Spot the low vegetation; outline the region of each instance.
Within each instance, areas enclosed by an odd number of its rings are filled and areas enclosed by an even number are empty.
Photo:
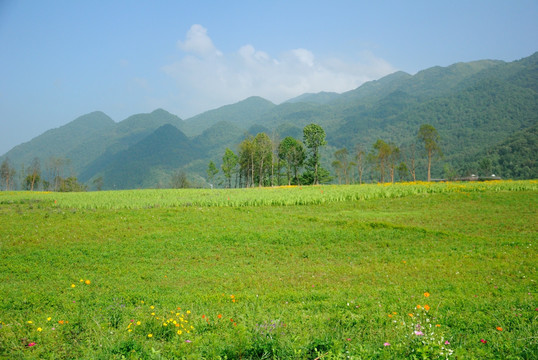
[[[497,358],[532,359],[538,355],[536,281],[536,210],[538,181],[508,181],[480,183],[415,183],[375,185],[196,190],[145,190],[81,193],[0,192],[0,292],[0,358],[43,359],[93,358],[98,359],[244,359]]]

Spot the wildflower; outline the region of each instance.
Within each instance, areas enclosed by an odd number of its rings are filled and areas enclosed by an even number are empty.
[[[155,313],[153,312],[150,314],[153,316],[155,316]]]
[[[28,324],[32,324],[34,322],[32,321],[27,321]]]
[[[179,329],[177,332],[178,335],[181,335],[182,333],[181,329],[180,331]]]
[[[416,307],[417,309],[421,309],[421,305],[417,305]]]
[[[193,341],[189,340],[185,340],[186,343],[190,343]]]
[[[168,324],[169,323],[164,322],[163,325],[164,326],[166,327]]]
[[[76,285],[75,284],[71,284],[71,288],[74,288]]]
[[[388,314],[388,317],[391,318],[394,316],[392,314]]]
[[[429,297],[430,295],[430,293],[426,292],[424,294],[425,297]]]
[[[38,332],[41,332],[42,330],[41,326],[40,328],[39,326],[37,329]]]
[[[153,304],[151,307],[150,305],[150,309],[154,309],[154,308]]]
[[[188,309],[186,313],[189,314],[192,312],[189,310]]]
[[[148,334],[147,336],[148,338],[152,338],[154,336],[152,334]]]
[[[345,340],[350,341],[351,341],[351,338],[348,338]]]
[[[222,314],[218,314],[218,316],[217,316],[220,320],[222,318]]]
[[[88,285],[92,284],[91,283],[91,281],[89,280],[85,280],[85,284]]]
[[[391,344],[387,342],[386,342],[383,344],[386,348],[386,346],[390,346]]]
[[[128,329],[128,332],[132,332],[132,329]]]
[[[424,309],[427,311],[429,311],[430,310],[430,306],[426,305],[424,305]]]
[[[424,336],[424,333],[421,331],[415,331],[415,333],[414,331],[415,335],[420,336]]]
[[[412,317],[415,316],[411,313],[409,313],[408,316]]]
[[[82,279],[78,280],[82,283],[85,281]]]
[[[450,343],[447,339],[444,344],[447,345],[451,344]]]
[[[483,339],[480,339],[480,342],[485,343],[483,344],[487,343],[487,341]]]
[[[141,325],[141,321],[137,321],[136,324],[137,325]]]
[[[499,331],[502,331],[503,330],[502,327],[497,327],[495,328]]]
[[[434,325],[437,327],[441,327],[441,325],[439,324]]]
[[[50,321],[51,319],[51,317],[49,317],[48,316],[47,321]]]
[[[30,343],[29,342],[27,346],[29,347],[32,347],[36,345],[36,343],[35,342],[31,342]]]

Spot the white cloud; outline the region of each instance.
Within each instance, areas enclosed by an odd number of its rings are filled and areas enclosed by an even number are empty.
[[[207,30],[200,25],[193,25],[186,35],[186,40],[178,42],[179,46],[185,53],[181,60],[163,67],[163,71],[177,81],[181,109],[179,113],[191,115],[213,108],[238,101],[250,96],[257,95],[278,103],[307,92],[333,91],[338,93],[353,89],[365,82],[376,79],[395,71],[389,63],[369,52],[363,52],[358,60],[351,62],[335,58],[319,58],[307,49],[293,49],[286,51],[275,58],[249,44],[243,46],[234,52],[224,54],[217,49],[207,34]]]
[[[186,35],[186,41],[178,41],[178,45],[183,51],[197,54],[202,56],[221,55],[221,53],[217,50],[212,41],[207,34],[207,29],[200,25],[194,23],[189,30]]]

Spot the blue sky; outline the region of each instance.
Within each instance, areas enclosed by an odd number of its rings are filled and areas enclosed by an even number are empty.
[[[306,92],[332,91],[343,92],[398,70],[413,74],[428,67],[482,59],[517,60],[538,51],[538,0],[490,1],[469,0],[430,1],[290,1],[178,1],[54,0],[48,1],[0,0],[0,154],[48,130],[65,124],[86,113],[101,110],[119,122],[130,115],[162,108],[185,119],[198,113],[256,95],[278,103]]]

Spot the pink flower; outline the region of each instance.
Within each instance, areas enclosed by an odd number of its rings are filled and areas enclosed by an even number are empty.
[[[351,338],[348,338],[345,340],[350,341],[351,341]]]
[[[483,344],[487,343],[487,341],[483,339],[480,339],[480,342],[485,343]]]
[[[186,343],[191,343],[191,340],[185,340]]]
[[[424,336],[424,333],[421,331],[415,331],[415,333],[414,331],[415,335],[420,336]]]
[[[29,347],[32,347],[36,345],[36,343],[35,342],[31,342],[30,343],[29,342],[27,346]]]
[[[447,339],[444,344],[447,345],[451,344],[450,343]]]
[[[387,342],[386,342],[382,345],[387,346],[391,346],[391,344]]]

